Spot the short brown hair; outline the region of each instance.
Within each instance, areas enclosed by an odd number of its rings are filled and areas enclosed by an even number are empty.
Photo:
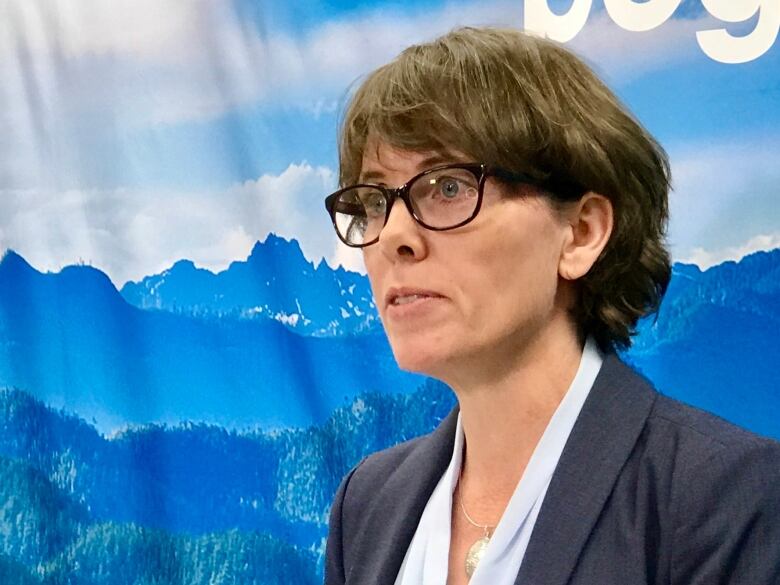
[[[670,256],[663,242],[668,219],[669,163],[665,152],[582,60],[554,42],[509,29],[460,28],[433,41],[407,48],[396,59],[374,71],[362,82],[348,104],[341,128],[339,150],[341,186],[354,183],[360,175],[363,153],[369,136],[398,148],[416,151],[457,150],[483,163],[583,187],[580,192],[593,191],[609,198],[615,210],[615,226],[608,244],[588,274],[578,280],[581,294],[573,315],[583,332],[593,335],[602,348],[624,349],[629,347],[639,318],[657,310],[671,276]],[[560,193],[548,194],[554,203]]]

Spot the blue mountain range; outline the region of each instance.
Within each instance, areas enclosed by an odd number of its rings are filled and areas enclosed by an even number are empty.
[[[407,393],[418,387],[423,378],[399,372],[380,326],[365,276],[321,263],[316,268],[304,258],[298,244],[272,235],[255,246],[247,260],[235,262],[217,275],[182,260],[161,274],[125,285],[120,294],[101,271],[87,266],[70,266],[57,273],[40,274],[18,255],[9,251],[0,263],[0,384],[22,388],[49,405],[70,408],[105,431],[129,424],[172,423],[184,420],[211,422],[228,428],[304,426],[324,421],[333,410],[363,392]],[[767,435],[780,437],[780,395],[774,365],[780,361],[780,250],[758,253],[702,271],[697,266],[675,263],[672,281],[658,317],[641,323],[633,347],[624,357],[651,379],[660,390]]]
[[[255,245],[246,261],[235,261],[225,270],[217,274],[197,267],[189,260],[181,260],[163,273],[125,284],[120,292],[128,303],[142,309],[157,309],[193,315],[279,321],[298,333],[316,336],[335,336],[380,330],[380,326],[368,282],[362,275],[341,268],[331,269],[323,259],[316,268],[304,256],[296,240],[289,241],[271,234],[263,241]]]

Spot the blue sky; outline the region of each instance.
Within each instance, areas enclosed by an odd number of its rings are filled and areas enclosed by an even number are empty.
[[[217,270],[245,254],[270,231],[298,238],[308,258],[359,267],[359,261],[337,245],[322,209],[321,198],[335,186],[337,121],[349,84],[409,44],[428,39],[461,24],[524,27],[523,0],[437,2],[313,1],[299,4],[250,0],[186,2],[175,0],[116,0],[109,4],[92,0],[14,0],[0,5],[0,248],[15,248],[40,269],[54,269],[82,259],[104,269],[117,284],[163,269],[181,257]],[[780,246],[780,49],[777,42],[757,59],[736,65],[720,63],[707,56],[697,42],[697,31],[725,26],[733,34],[750,35],[759,17],[726,25],[706,12],[699,0],[684,0],[674,16],[650,32],[629,32],[616,25],[596,0],[584,28],[569,44],[594,66],[670,152],[675,178],[670,236],[674,257],[705,266],[758,249]],[[554,11],[565,14],[572,0],[555,0]]]

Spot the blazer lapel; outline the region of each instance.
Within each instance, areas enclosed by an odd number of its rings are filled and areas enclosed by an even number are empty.
[[[563,585],[569,581],[581,552],[622,468],[641,432],[657,395],[651,387],[613,354],[608,354],[568,440],[550,484],[516,580],[516,585]]]
[[[416,444],[409,455],[390,476],[383,486],[377,486],[377,495],[372,500],[373,504],[366,512],[366,517],[357,536],[356,564],[346,579],[347,584],[364,585],[393,585],[426,505],[432,493],[451,460],[458,412],[456,407],[433,433]]]

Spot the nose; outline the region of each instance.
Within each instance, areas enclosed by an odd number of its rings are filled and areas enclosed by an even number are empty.
[[[399,257],[417,260],[422,259],[427,253],[427,247],[424,234],[422,232],[423,228],[413,218],[403,201],[399,197],[393,204],[387,222],[382,230],[377,244],[388,258],[395,259]]]

